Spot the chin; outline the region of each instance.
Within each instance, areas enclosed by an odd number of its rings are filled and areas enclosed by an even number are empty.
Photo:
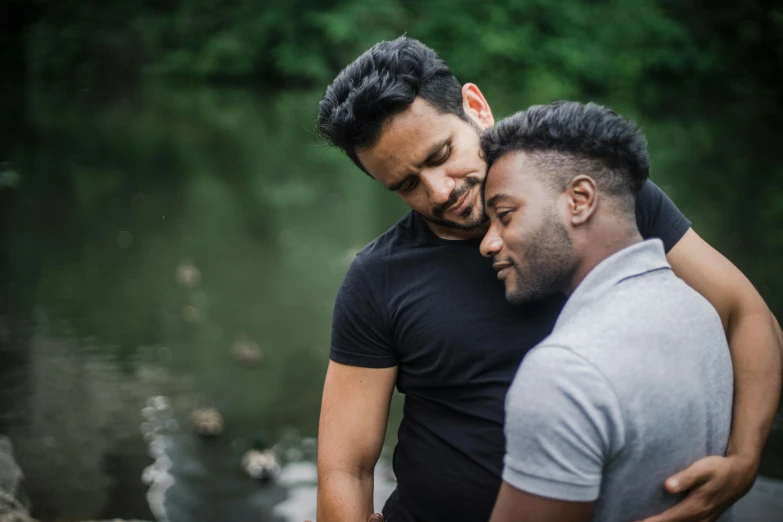
[[[511,275],[506,280],[506,298],[510,303],[519,305],[540,299],[545,295],[542,292],[533,290],[531,292],[532,286],[528,285],[522,286],[509,279]]]
[[[470,228],[476,228],[486,223],[488,219],[481,210],[477,210],[477,206],[471,206],[463,212],[463,214],[459,216],[458,222],[464,226]]]

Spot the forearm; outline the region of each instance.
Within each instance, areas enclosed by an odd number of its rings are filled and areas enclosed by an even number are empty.
[[[317,513],[317,522],[366,522],[373,511],[373,493],[374,481],[372,471],[352,473],[341,471],[319,471]]]
[[[732,426],[727,455],[748,458],[757,467],[777,409],[781,391],[782,366],[781,335],[777,322],[764,306],[756,312],[745,314],[731,320],[727,331],[734,371],[734,379],[735,385]]]

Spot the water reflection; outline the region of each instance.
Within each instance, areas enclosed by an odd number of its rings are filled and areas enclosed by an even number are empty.
[[[144,470],[143,479],[149,486],[147,499],[156,520],[173,522],[227,520],[256,520],[290,522],[315,519],[315,508],[317,475],[315,463],[315,439],[303,438],[294,430],[285,430],[280,438],[268,451],[278,459],[281,467],[270,480],[258,481],[249,476],[243,464],[243,455],[247,454],[250,441],[227,434],[221,438],[201,439],[186,431],[170,430],[170,421],[163,416],[145,423],[145,439],[149,440],[149,454],[156,460]],[[391,470],[384,460],[376,471],[375,493],[378,506],[382,504],[394,488]]]
[[[301,94],[262,99],[248,92],[224,89],[184,91],[153,88],[135,98],[117,98],[105,104],[47,93],[32,96],[20,134],[3,143],[1,205],[3,228],[0,280],[0,428],[13,438],[35,505],[34,514],[42,520],[111,517],[151,518],[152,514],[176,521],[218,518],[222,520],[286,520],[284,512],[295,512],[288,491],[311,487],[302,470],[312,466],[312,437],[316,434],[321,387],[327,358],[332,300],[351,252],[394,222],[401,211],[378,186],[345,168],[344,159],[312,144],[311,125],[317,95]],[[279,451],[293,432],[300,442],[280,452],[280,476],[265,486],[251,479],[240,465],[245,454],[247,470],[264,464],[263,453],[248,453],[262,437]],[[221,415],[222,433],[212,441],[202,440],[191,432],[191,415],[197,408],[213,408]],[[80,481],[62,480],[76,474]]]
[[[323,376],[326,368],[333,298],[344,272],[360,247],[395,222],[405,209],[385,189],[359,173],[340,155],[313,145],[311,129],[319,93],[263,96],[235,89],[150,89],[136,95],[101,102],[53,93],[33,93],[28,101],[27,117],[0,147],[0,216],[7,225],[0,229],[0,431],[12,436],[38,519],[47,521],[122,517],[173,521],[232,520],[299,521],[314,518],[315,492],[314,446]],[[265,485],[249,478],[241,457],[255,446],[273,450],[281,471]],[[221,435],[208,441],[193,434],[190,415],[198,408],[214,408],[221,417]],[[783,429],[777,429],[765,453],[763,472],[783,477]],[[379,508],[394,485],[385,455],[376,478],[376,504]],[[400,411],[396,401],[386,443],[393,444]]]

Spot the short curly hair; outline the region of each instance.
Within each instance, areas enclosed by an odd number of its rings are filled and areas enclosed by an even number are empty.
[[[358,160],[357,150],[370,147],[379,139],[383,125],[412,104],[418,95],[427,101],[441,114],[454,114],[463,119],[467,119],[462,106],[462,87],[448,66],[433,50],[417,40],[404,35],[394,40],[377,43],[339,73],[327,90],[319,104],[319,113],[317,119],[317,132],[324,141],[343,150],[361,170],[367,172]]]
[[[551,175],[550,180],[562,189],[578,172],[592,176],[601,190],[616,196],[633,195],[640,190],[649,175],[649,158],[646,139],[637,125],[605,107],[594,103],[583,103],[568,101],[561,101],[546,105],[536,105],[502,120],[482,135],[481,147],[489,167],[502,156],[515,151],[531,152]]]

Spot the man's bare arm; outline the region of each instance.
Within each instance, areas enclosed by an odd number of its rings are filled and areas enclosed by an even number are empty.
[[[545,498],[519,490],[504,481],[502,485],[491,517],[490,522],[586,522],[590,520],[594,506],[594,502],[569,502]]]
[[[700,517],[705,520],[713,520],[749,490],[755,480],[763,448],[773,422],[781,391],[783,336],[776,320],[757,291],[746,277],[728,260],[708,244],[692,230],[688,230],[681,240],[672,248],[667,257],[675,273],[710,302],[719,313],[730,345],[735,384],[732,427],[726,458],[710,457],[698,461],[688,468],[667,480],[666,487],[672,493],[691,491],[684,500],[669,510],[644,522],[673,522]]]
[[[777,322],[760,295],[749,281],[734,265],[697,235],[692,229],[670,251],[668,258],[676,274],[710,301],[721,317],[730,346],[735,376],[735,393],[731,434],[728,454],[746,456],[758,460],[772,425],[780,396],[782,375],[780,338]]]
[[[388,420],[389,409],[398,367],[375,369],[349,366],[330,361],[324,386],[320,418],[318,444],[318,497],[317,522],[366,522],[373,511],[373,473],[382,448]]]

